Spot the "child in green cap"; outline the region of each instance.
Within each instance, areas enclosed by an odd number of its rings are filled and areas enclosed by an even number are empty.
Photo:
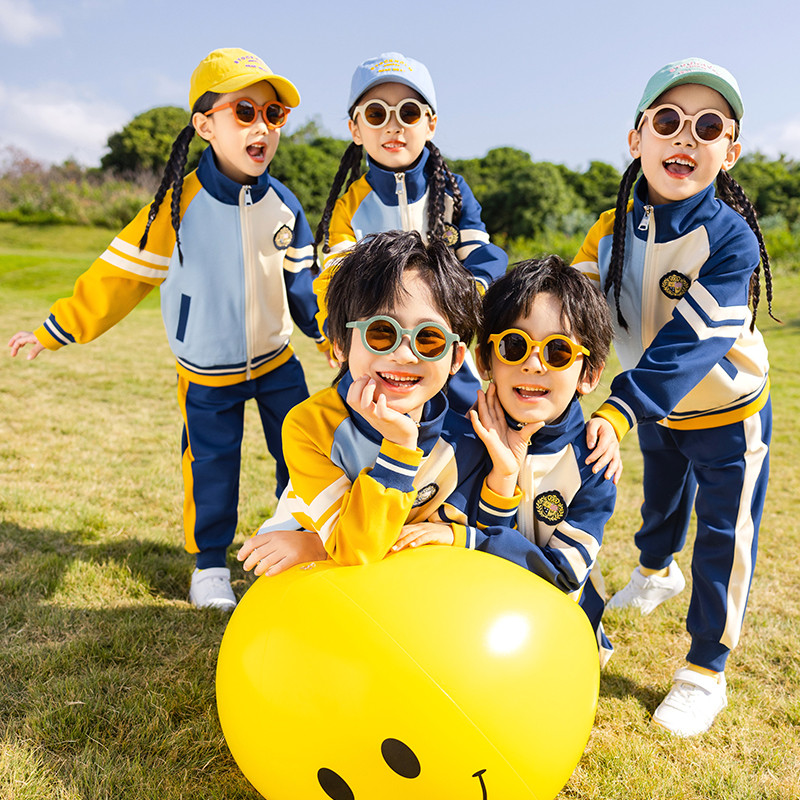
[[[654,722],[680,737],[705,732],[727,703],[724,669],[729,653],[738,643],[756,557],[758,532],[767,482],[771,418],[767,350],[755,323],[760,291],[758,276],[763,265],[771,314],[771,275],[767,254],[752,205],[728,173],[741,154],[739,137],[743,106],[737,82],[727,70],[696,57],[665,65],[649,80],[627,139],[634,160],[623,176],[615,209],[604,213],[588,234],[573,264],[599,283],[616,314],[615,346],[623,369],[611,385],[611,395],[589,422],[589,427],[611,426],[620,439],[636,424],[644,462],[642,525],[634,539],[642,555],[629,583],[608,602],[607,609],[634,607],[646,614],[684,588],[684,578],[672,555],[683,548],[693,505],[698,518],[692,562],[693,586],[687,621],[691,642],[686,665],[675,672],[672,688],[654,713]]]

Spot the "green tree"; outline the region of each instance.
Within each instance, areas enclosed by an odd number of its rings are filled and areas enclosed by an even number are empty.
[[[560,228],[567,217],[575,210],[584,210],[582,201],[568,185],[558,167],[550,162],[533,162],[529,153],[510,147],[491,149],[484,158],[453,162],[451,166],[454,171],[462,174],[483,207],[482,218],[491,236],[503,236],[508,238],[535,237],[549,228]]]
[[[611,165],[600,161],[591,161],[589,167],[583,172],[575,172],[563,165],[558,166],[567,184],[582,199],[587,211],[595,218],[603,212],[615,206],[621,175],[617,169]]]
[[[180,132],[189,122],[189,112],[185,109],[174,106],[164,106],[151,109],[136,116],[120,131],[112,134],[107,141],[108,153],[101,158],[101,168],[120,174],[132,174],[142,172],[150,172],[161,173],[169,158],[173,143]],[[187,170],[194,169],[205,146],[203,141],[196,137],[191,142],[187,162]]]
[[[732,173],[732,177],[741,184],[760,217],[771,217],[779,215],[790,225],[800,221],[800,164],[783,156],[776,160],[769,160],[760,152],[740,159]]]
[[[313,229],[318,224],[342,155],[349,143],[324,134],[317,120],[312,120],[289,136],[283,136],[275,156],[270,166],[270,174],[285,184],[298,198]]]

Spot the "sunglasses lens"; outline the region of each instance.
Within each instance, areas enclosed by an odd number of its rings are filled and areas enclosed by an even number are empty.
[[[368,104],[364,111],[364,118],[367,124],[374,127],[378,127],[384,124],[387,118],[387,113],[385,109],[381,104],[373,102]]]
[[[404,102],[399,109],[399,117],[401,122],[405,125],[414,126],[420,121],[422,114],[421,108],[418,104],[410,102]]]
[[[254,122],[256,117],[256,110],[253,104],[248,100],[239,100],[235,107],[235,115],[239,121],[246,124],[250,124]]]
[[[283,107],[275,103],[269,103],[266,108],[266,116],[268,124],[273,127],[280,127],[286,122],[286,114]]]
[[[569,363],[573,355],[572,345],[564,339],[553,339],[546,344],[543,349],[542,354],[543,359],[547,366],[556,369],[565,368]]]
[[[417,333],[414,344],[417,351],[423,358],[432,359],[439,357],[444,353],[447,345],[447,341],[444,335],[443,331],[433,326],[429,326],[422,329]]]
[[[720,115],[710,112],[702,115],[695,123],[695,130],[698,137],[702,140],[708,142],[712,142],[719,138],[723,135],[725,122]]]
[[[498,355],[503,359],[511,363],[518,363],[524,361],[527,357],[529,351],[527,342],[522,336],[516,333],[508,333],[497,342]]]
[[[394,326],[384,320],[376,320],[369,325],[364,332],[364,337],[367,345],[375,351],[382,352],[390,351],[395,348],[398,338],[398,333]]]
[[[668,136],[674,134],[679,128],[681,124],[681,119],[678,113],[675,109],[667,108],[662,108],[655,113],[651,118],[653,130],[660,136]]]

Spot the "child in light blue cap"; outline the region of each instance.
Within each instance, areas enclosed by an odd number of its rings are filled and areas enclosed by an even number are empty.
[[[619,439],[636,424],[644,462],[642,525],[634,537],[641,556],[628,584],[611,598],[606,609],[636,608],[645,615],[684,589],[685,580],[672,555],[683,549],[692,509],[697,513],[697,530],[692,561],[693,590],[687,618],[691,642],[686,665],[675,672],[672,687],[653,715],[654,722],[678,736],[692,736],[706,731],[727,703],[724,669],[728,656],[739,640],[756,558],[758,533],[767,484],[771,419],[767,350],[754,322],[760,294],[759,273],[763,266],[768,304],[772,297],[769,261],[752,204],[728,173],[742,153],[738,135],[744,110],[738,84],[728,70],[698,57],[669,63],[650,78],[637,108],[627,142],[634,160],[623,176],[615,209],[604,213],[588,234],[573,264],[599,283],[616,314],[615,347],[623,369],[611,384],[611,394],[588,426],[611,426]]]
[[[437,100],[431,75],[424,64],[394,51],[364,61],[353,73],[348,101],[348,125],[353,141],[341,159],[316,236],[315,245],[322,244],[323,271],[314,286],[320,310],[318,320],[322,331],[326,330],[327,312],[325,296],[331,273],[338,258],[368,234],[391,230],[417,231],[429,238],[443,238],[473,277],[481,293],[507,269],[507,255],[490,241],[481,217],[481,208],[463,178],[451,172],[432,140],[437,124]],[[449,384],[448,399],[454,409],[464,414],[476,400],[480,383],[470,358]],[[360,177],[362,154],[366,151],[368,172]],[[339,195],[347,180],[347,190],[340,199]]]

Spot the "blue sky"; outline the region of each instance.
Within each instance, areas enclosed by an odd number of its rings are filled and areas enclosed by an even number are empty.
[[[107,137],[141,112],[158,105],[187,105],[189,77],[199,60],[216,47],[238,46],[255,52],[298,86],[303,101],[287,125],[288,132],[314,117],[332,134],[346,138],[345,108],[351,73],[358,62],[385,51],[399,51],[423,61],[430,68],[439,100],[438,146],[449,158],[479,157],[495,146],[510,145],[527,151],[535,158],[583,168],[594,158],[622,167],[627,161],[626,137],[638,99],[650,74],[669,61],[697,55],[729,68],[739,81],[746,107],[742,138],[745,153],[760,150],[773,158],[782,153],[800,160],[800,44],[800,5],[783,0],[672,3],[596,1],[538,2],[534,0],[407,0],[403,3],[380,3],[357,0],[243,3],[229,0],[0,0],[0,163],[14,146],[39,160],[59,163],[70,156],[87,165],[98,164]]]

